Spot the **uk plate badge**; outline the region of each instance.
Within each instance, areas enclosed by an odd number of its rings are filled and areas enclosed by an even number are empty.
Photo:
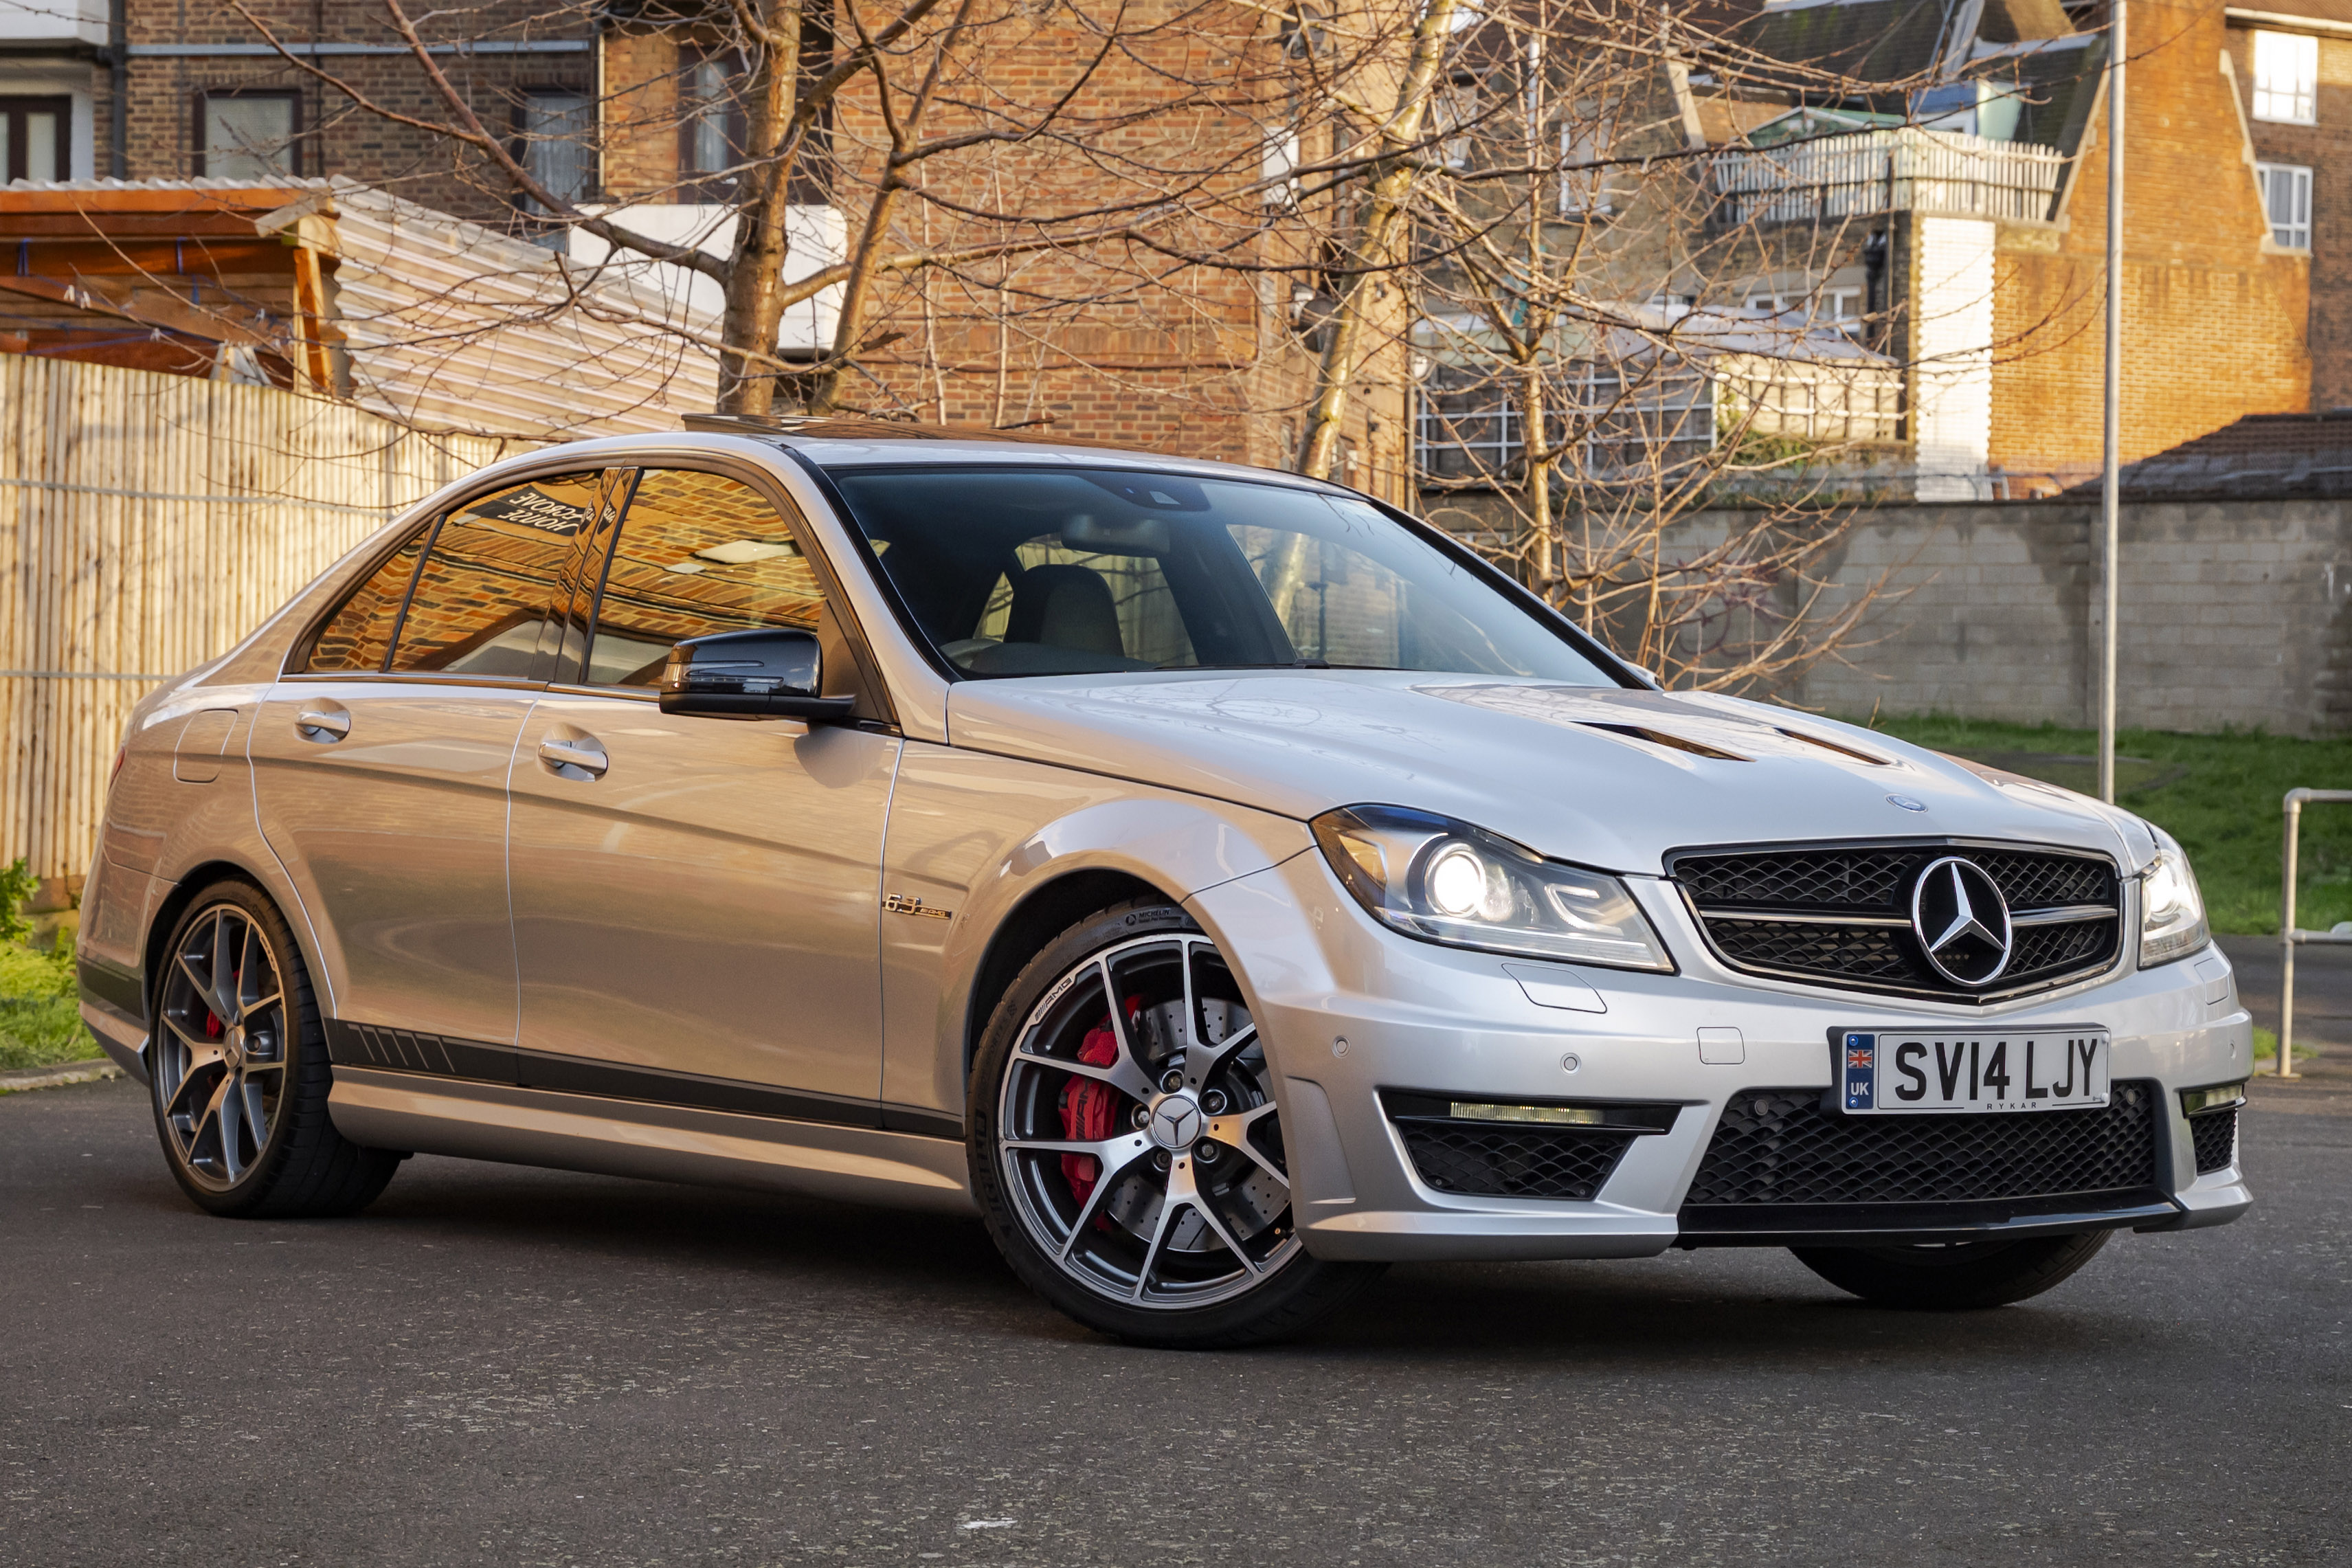
[[[1868,1110],[1874,1108],[1875,1036],[1868,1033],[1848,1033],[1843,1036],[1843,1106],[1849,1110]]]

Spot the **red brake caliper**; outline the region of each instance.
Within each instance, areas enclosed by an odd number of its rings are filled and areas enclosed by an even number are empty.
[[[1120,1095],[1108,1084],[1095,1079],[1073,1077],[1060,1096],[1059,1110],[1066,1138],[1093,1142],[1107,1138],[1112,1129],[1113,1114]],[[1088,1066],[1109,1067],[1118,1058],[1118,1038],[1108,1016],[1084,1037],[1076,1059]],[[1077,1204],[1085,1205],[1098,1178],[1099,1167],[1095,1156],[1065,1153],[1061,1158],[1062,1172]],[[1126,999],[1131,1025],[1140,1015],[1140,997]]]

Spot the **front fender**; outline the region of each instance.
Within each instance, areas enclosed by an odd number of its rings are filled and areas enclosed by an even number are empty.
[[[1020,917],[1055,885],[1087,873],[1143,883],[1177,902],[1210,887],[1264,870],[1312,846],[1306,825],[1273,814],[1064,768],[909,741],[894,789],[886,847],[881,942],[885,1037],[881,1097],[887,1105],[961,1117],[969,1036],[986,1022],[973,1016],[974,989],[1002,937],[1026,945],[1033,936]]]

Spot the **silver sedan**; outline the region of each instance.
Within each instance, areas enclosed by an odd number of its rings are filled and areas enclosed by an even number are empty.
[[[2126,812],[1786,709],[1661,689],[1442,532],[1339,487],[1245,468],[891,425],[706,422],[692,434],[572,444],[498,465],[449,488],[342,560],[235,651],[156,691],[131,721],[86,897],[79,954],[84,1018],[152,1095],[165,1162],[193,1202],[226,1216],[356,1212],[414,1151],[931,1207],[982,1216],[1020,1277],[1079,1321],[1143,1343],[1232,1345],[1297,1331],[1395,1259],[1622,1258],[1698,1245],[1780,1245],[1849,1291],[1915,1306],[1991,1306],[2050,1289],[2120,1229],[2192,1229],[2245,1210],[2234,1132],[2252,1034],[2179,846]]]

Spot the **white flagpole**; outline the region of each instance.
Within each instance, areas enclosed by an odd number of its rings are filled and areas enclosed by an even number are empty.
[[[2116,746],[2119,592],[2119,476],[2122,329],[2122,255],[2126,26],[2126,0],[2111,0],[2107,118],[2107,177],[2102,514],[2104,612],[2102,630],[2098,752],[2098,788],[2101,800],[2113,804],[2116,797]]]

